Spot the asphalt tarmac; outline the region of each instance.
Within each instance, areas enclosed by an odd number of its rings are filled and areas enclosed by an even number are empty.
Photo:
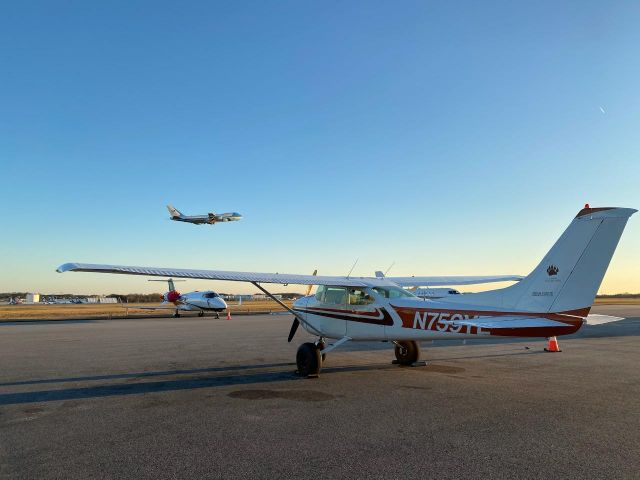
[[[296,348],[311,337],[301,330],[291,344],[286,343],[291,317],[286,315],[236,317],[230,321],[208,318],[103,320],[0,324],[0,478],[571,478],[639,478],[640,472],[640,306],[597,306],[593,312],[628,317],[625,321],[584,329],[577,334],[559,339],[563,353],[544,353],[542,340],[424,342],[422,356],[430,362],[427,367],[400,367],[390,364],[394,354],[390,344],[372,343],[346,345],[329,354],[319,379],[300,379],[294,375]]]

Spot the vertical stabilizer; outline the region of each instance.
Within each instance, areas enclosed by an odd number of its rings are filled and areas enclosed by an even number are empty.
[[[167,208],[172,218],[178,218],[182,217],[182,216],[181,212],[180,212],[171,205],[167,205]]]
[[[578,214],[535,269],[519,283],[503,289],[461,296],[456,302],[499,307],[520,311],[543,312],[557,312],[587,309],[591,307],[628,219],[637,210],[625,208],[610,208],[584,208]]]

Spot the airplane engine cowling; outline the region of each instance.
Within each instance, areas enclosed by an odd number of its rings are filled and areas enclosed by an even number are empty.
[[[174,290],[165,294],[166,301],[171,302],[175,302],[179,299],[181,295],[178,291]]]

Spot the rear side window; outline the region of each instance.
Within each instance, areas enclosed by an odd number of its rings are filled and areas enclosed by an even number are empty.
[[[355,288],[349,288],[349,305],[367,305],[374,302],[374,299],[367,293],[363,289]]]

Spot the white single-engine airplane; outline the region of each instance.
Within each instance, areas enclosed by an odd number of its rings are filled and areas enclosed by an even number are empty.
[[[182,294],[176,290],[174,282],[182,280],[174,280],[170,278],[166,280],[148,280],[151,281],[167,281],[169,289],[163,296],[163,304],[173,304],[173,307],[161,305],[162,306],[137,306],[128,308],[148,309],[152,310],[163,309],[168,309],[175,310],[174,317],[180,317],[180,311],[196,311],[200,317],[204,316],[205,312],[210,311],[214,311],[216,318],[220,318],[219,312],[226,310],[228,306],[223,298],[213,291],[195,291]]]
[[[70,263],[59,266],[58,272],[72,271],[145,275],[249,282],[286,308],[295,317],[289,336],[290,342],[300,324],[319,340],[314,343],[303,343],[298,350],[296,358],[299,375],[316,377],[321,370],[324,354],[349,341],[390,341],[394,343],[397,362],[403,365],[415,364],[419,358],[419,341],[435,339],[460,339],[495,336],[504,337],[552,337],[574,333],[589,321],[588,314],[596,294],[628,219],[637,210],[626,208],[591,208],[587,205],[577,215],[536,268],[518,283],[505,288],[478,293],[452,296],[442,300],[421,300],[401,287],[428,285],[456,285],[520,279],[516,276],[469,277],[366,277],[322,276],[269,273],[238,272]],[[319,285],[315,295],[299,298],[290,309],[263,288],[261,283]],[[325,339],[337,339],[335,343],[328,345]],[[600,316],[596,323],[610,321]]]
[[[205,215],[188,216],[183,214],[171,205],[167,205],[167,208],[170,214],[170,220],[196,224],[208,224],[212,225],[216,223],[223,222],[238,221],[242,219],[242,215],[236,212],[232,212],[219,214],[213,213],[209,213]]]

